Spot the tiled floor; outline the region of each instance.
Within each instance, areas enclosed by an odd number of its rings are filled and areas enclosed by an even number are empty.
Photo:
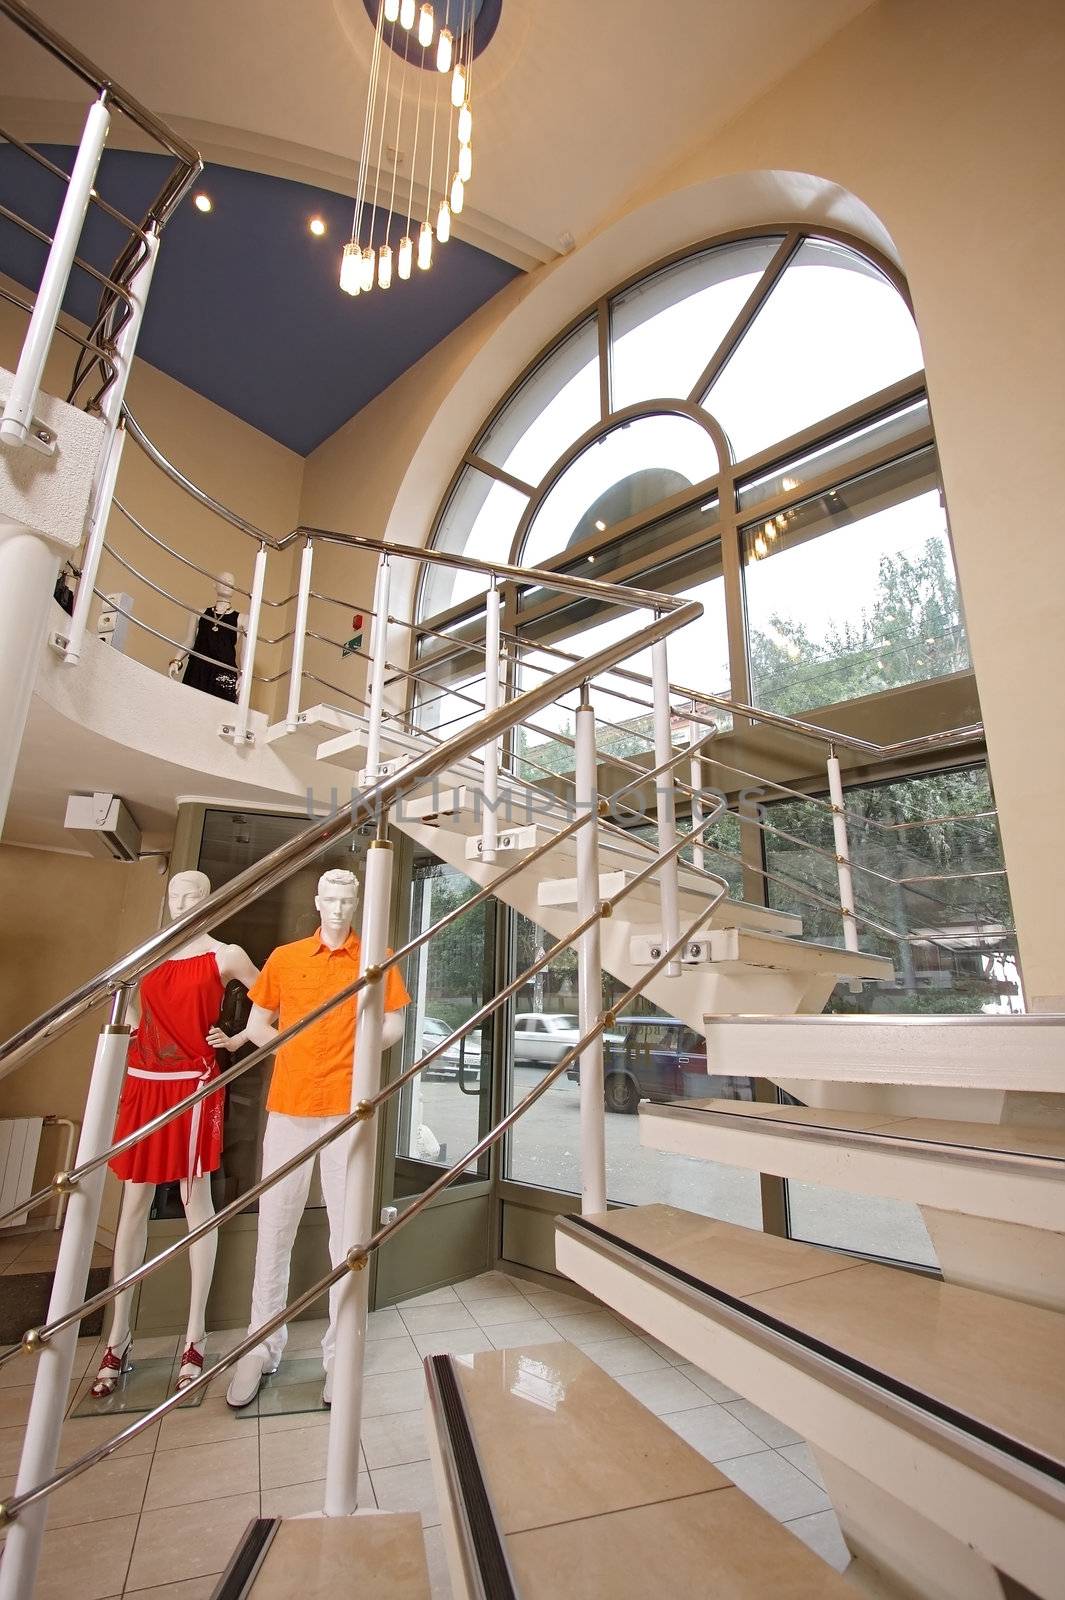
[[[450,1596],[423,1420],[422,1356],[439,1351],[466,1352],[569,1339],[815,1550],[841,1569],[848,1558],[814,1463],[804,1442],[756,1407],[606,1311],[582,1299],[494,1272],[372,1314],[364,1405],[361,1505],[420,1512],[425,1526],[434,1597]],[[102,1600],[135,1595],[142,1600],[207,1600],[247,1521],[255,1515],[295,1514],[320,1508],[324,1481],[327,1413],[241,1418],[227,1409],[221,1383],[199,1407],[172,1416],[53,1498],[37,1600]],[[10,1493],[29,1399],[29,1357],[0,1368],[0,1496]],[[68,1461],[115,1430],[112,1419],[68,1420],[62,1440],[62,1458]],[[300,1322],[290,1330],[289,1354],[309,1356],[321,1337],[322,1323]],[[95,1372],[101,1346],[88,1339],[79,1344],[77,1393]],[[139,1359],[176,1355],[176,1339],[136,1341]],[[234,1334],[211,1336],[216,1351],[239,1337]]]

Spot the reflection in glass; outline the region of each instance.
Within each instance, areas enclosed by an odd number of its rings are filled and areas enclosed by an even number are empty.
[[[520,558],[523,565],[539,566],[595,534],[655,505],[667,497],[714,476],[718,466],[716,451],[708,432],[691,418],[679,415],[664,414],[634,419],[598,439],[573,461],[549,491],[532,522]]]
[[[845,246],[809,240],[797,252],[704,402],[728,433],[736,459],[743,460],[923,368],[923,359],[914,320],[897,290],[876,268]]]
[[[611,361],[612,409],[618,410],[637,402],[659,398],[688,396],[745,303],[782,240],[776,237],[720,246],[672,265],[616,297],[611,306]]]
[[[813,480],[845,467],[854,460],[930,426],[927,400],[921,400],[853,430],[844,437],[746,481],[738,492],[738,504],[741,509],[786,495]]]
[[[757,706],[793,714],[961,671],[969,667],[969,655],[934,453],[926,450],[818,496],[744,531],[745,581],[753,697]]]
[[[543,359],[477,443],[474,453],[534,487],[563,452],[600,419],[597,322],[591,317]]]
[[[471,467],[467,467],[463,472],[440,520],[433,541],[435,549],[478,559],[504,562],[508,559],[512,540],[529,499],[524,494]],[[434,564],[426,568],[418,604],[418,618],[427,619],[467,599],[485,592],[488,581],[483,574]]]

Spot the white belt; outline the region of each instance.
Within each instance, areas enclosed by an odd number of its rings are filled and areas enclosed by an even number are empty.
[[[190,1124],[188,1152],[188,1178],[181,1180],[181,1196],[184,1204],[189,1200],[189,1180],[203,1176],[199,1145],[204,1100],[199,1100],[192,1108]],[[162,1081],[196,1081],[202,1085],[209,1081],[213,1069],[211,1063],[205,1062],[201,1071],[155,1072],[130,1066],[127,1070],[129,1076],[140,1079]]]

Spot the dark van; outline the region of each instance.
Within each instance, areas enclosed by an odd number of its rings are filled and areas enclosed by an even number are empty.
[[[753,1087],[750,1079],[725,1077],[708,1073],[706,1037],[677,1018],[651,1016],[633,1016],[618,1018],[611,1035],[604,1040],[605,1105],[608,1111],[634,1114],[641,1099],[661,1100],[711,1097],[753,1100]],[[566,1077],[579,1083],[579,1062],[573,1062]]]

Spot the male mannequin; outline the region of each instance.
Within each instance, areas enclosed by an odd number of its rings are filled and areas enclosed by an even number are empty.
[[[215,1047],[235,1049],[246,1040],[263,1047],[284,1030],[352,983],[359,974],[360,941],[351,929],[360,891],[353,872],[333,869],[320,877],[315,903],[322,923],[314,936],[276,949],[249,993],[254,1006],[245,1031],[229,1039],[216,1028],[207,1037]],[[268,1175],[349,1113],[354,1056],[356,1003],[352,997],[278,1051],[267,1104],[268,1116],[263,1148],[263,1176]],[[291,1251],[308,1193],[313,1167],[313,1157],[261,1196],[250,1331],[281,1311],[286,1303]],[[329,1219],[331,1262],[338,1266],[350,1244],[342,1235],[347,1140],[342,1138],[320,1151],[320,1176]],[[238,1363],[227,1394],[228,1403],[237,1410],[253,1401],[266,1374],[277,1371],[288,1333],[281,1326]],[[390,968],[385,980],[383,1046],[387,1051],[402,1038],[403,1024],[400,1012],[410,999],[397,968]],[[326,1404],[330,1399],[338,1286],[330,1294],[330,1322],[322,1342]]]
[[[220,572],[215,579],[215,599],[200,615],[190,618],[182,652],[169,663],[168,673],[171,678],[221,698],[236,702],[239,674],[243,667],[244,647],[248,621],[247,616],[233,609],[234,577],[232,573]]]
[[[242,948],[201,933],[146,976],[131,1009],[138,1028],[130,1045],[129,1065],[116,1127],[116,1138],[124,1137],[185,1097],[219,1070],[207,1042],[207,1030],[216,1017],[226,983],[236,979],[250,987],[259,972]],[[190,1230],[212,1216],[211,1175],[220,1158],[223,1097],[220,1091],[110,1163],[124,1187],[114,1254],[113,1277],[117,1281],[136,1269],[145,1258],[149,1212],[158,1183],[180,1180],[182,1201]],[[189,1249],[191,1285],[188,1327],[177,1386],[182,1389],[197,1376],[203,1365],[206,1306],[214,1269],[218,1233],[212,1231]],[[131,1363],[130,1290],[116,1297],[107,1348],[92,1391],[98,1399],[110,1395]],[[167,890],[172,920],[204,901],[211,892],[210,880],[200,871],[175,873]]]

